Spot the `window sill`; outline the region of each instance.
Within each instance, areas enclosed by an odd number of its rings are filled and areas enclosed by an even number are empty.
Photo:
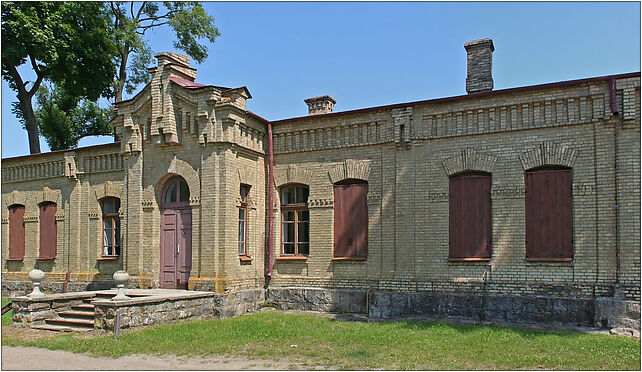
[[[366,261],[367,259],[368,258],[358,257],[334,257],[330,260],[335,261]]]
[[[573,258],[526,258],[525,260],[527,261],[534,262],[573,262]]]
[[[55,257],[39,257],[35,259],[38,261],[54,260],[57,258]]]
[[[280,256],[275,259],[278,261],[305,261],[307,260],[307,256],[296,256],[292,255],[294,256]]]
[[[99,261],[115,261],[119,259],[119,256],[103,256],[96,259]]]
[[[451,262],[486,262],[491,261],[491,258],[474,258],[470,257],[472,258],[448,258],[448,261]]]
[[[7,258],[6,261],[22,261],[25,259],[23,258]]]
[[[239,260],[242,262],[251,262],[252,260],[252,258],[246,255],[239,255]]]

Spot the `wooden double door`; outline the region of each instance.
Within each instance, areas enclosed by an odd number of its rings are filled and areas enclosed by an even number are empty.
[[[161,227],[160,284],[161,288],[172,288],[187,289],[191,268],[192,244],[192,214],[189,205],[189,191],[183,178],[177,177],[167,182],[162,200],[161,221]]]

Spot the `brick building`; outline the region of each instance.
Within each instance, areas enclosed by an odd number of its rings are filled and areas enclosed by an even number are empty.
[[[367,313],[372,316],[424,315],[631,326],[639,329],[640,277],[640,72],[493,91],[492,68],[493,42],[486,38],[465,44],[468,55],[467,95],[333,113],[334,99],[326,95],[307,99],[309,116],[270,122],[246,110],[249,89],[199,84],[186,56],[170,53],[157,54],[158,66],[149,70],[153,81],[130,100],[119,102],[113,122],[120,142],[65,151],[2,159],[2,292],[25,291],[29,271],[35,267],[47,272],[44,288],[54,291],[110,287],[113,272],[122,268],[131,275],[130,286],[198,289],[228,292],[250,288],[265,288],[267,300],[279,306]]]

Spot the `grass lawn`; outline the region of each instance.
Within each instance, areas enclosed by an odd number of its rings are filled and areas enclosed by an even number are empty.
[[[441,322],[418,322],[412,321],[369,323],[340,321],[321,316],[287,314],[275,311],[268,311],[235,318],[185,322],[122,333],[116,340],[111,334],[89,338],[81,335],[62,335],[30,341],[20,340],[2,336],[2,345],[44,347],[116,357],[137,353],[149,354],[202,355],[234,355],[276,360],[284,358],[308,366],[333,366],[343,369],[377,368],[390,369],[571,369],[640,369],[640,341],[624,337],[570,332],[559,332],[480,326],[453,325]]]
[[[1,323],[3,326],[6,325],[12,324],[12,317],[13,313],[12,310],[11,310],[3,315],[2,316]],[[9,301],[7,298],[3,297],[1,299],[1,304],[2,306],[6,305]]]

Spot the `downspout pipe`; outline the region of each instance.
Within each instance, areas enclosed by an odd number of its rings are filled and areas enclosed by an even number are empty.
[[[267,179],[268,185],[268,199],[267,203],[268,213],[268,270],[267,274],[268,278],[271,278],[273,270],[273,253],[274,249],[273,238],[273,200],[274,196],[273,183],[274,166],[273,145],[272,124],[268,121],[268,175]]]
[[[614,146],[615,168],[614,183],[615,181],[615,243],[616,265],[616,272],[615,285],[619,285],[620,269],[620,255],[619,222],[619,200],[618,159],[618,125],[614,124]],[[610,105],[611,111],[615,117],[619,115],[616,99],[616,78],[612,77],[610,80]]]

